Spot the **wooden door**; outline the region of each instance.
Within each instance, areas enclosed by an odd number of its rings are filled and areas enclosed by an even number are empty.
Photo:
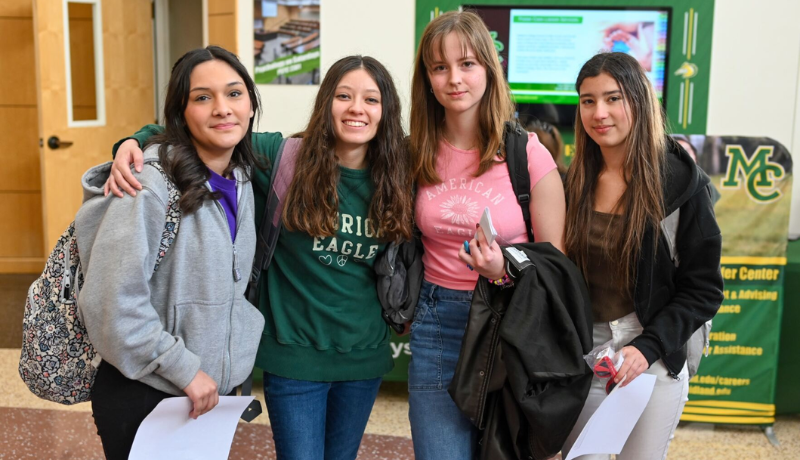
[[[49,253],[56,240],[73,219],[82,201],[81,176],[91,166],[110,160],[112,143],[155,120],[152,26],[152,0],[35,0],[33,12],[37,79],[43,221],[45,254]]]
[[[238,0],[207,0],[207,14],[208,44],[222,47],[235,54],[239,55],[238,44]]]
[[[43,262],[39,156],[37,124],[37,105],[35,83],[34,37],[31,0],[0,0],[0,165],[0,252],[0,273],[32,273],[41,272]]]

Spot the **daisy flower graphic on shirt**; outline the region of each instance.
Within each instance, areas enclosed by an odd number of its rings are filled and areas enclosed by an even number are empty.
[[[440,205],[443,219],[450,219],[453,224],[462,225],[476,221],[479,213],[479,207],[477,202],[470,200],[467,196],[455,195]]]

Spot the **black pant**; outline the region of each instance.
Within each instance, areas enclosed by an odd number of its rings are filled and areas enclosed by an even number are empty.
[[[105,455],[108,460],[127,460],[137,431],[142,422],[151,411],[164,399],[173,395],[155,389],[139,381],[126,378],[114,367],[107,362],[103,362],[99,367],[91,392],[91,401],[94,420],[102,443]]]

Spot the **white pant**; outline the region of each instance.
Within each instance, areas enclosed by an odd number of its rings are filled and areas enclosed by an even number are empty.
[[[672,379],[662,361],[658,359],[646,372],[657,377],[652,395],[641,417],[635,426],[621,453],[616,456],[617,460],[662,460],[666,458],[669,444],[685,404],[688,399],[688,373],[685,365],[679,375],[679,380]],[[617,320],[606,323],[594,323],[593,332],[593,340],[595,348],[613,339],[614,350],[618,351],[643,331],[635,313],[631,313]],[[568,437],[562,450],[563,459],[569,451],[588,421],[606,397],[605,388],[607,380],[594,376],[587,400],[575,426]],[[577,457],[582,460],[610,460],[610,454],[586,455]]]

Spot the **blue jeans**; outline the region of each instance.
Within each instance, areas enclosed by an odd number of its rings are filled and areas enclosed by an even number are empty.
[[[424,280],[412,325],[410,340],[411,359],[409,367],[409,416],[416,460],[468,460],[474,457],[479,431],[457,407],[448,393],[447,389],[453,377],[469,315],[472,292],[447,289]]]
[[[336,382],[317,382],[289,379],[264,372],[264,391],[278,460],[355,460],[382,378]]]

